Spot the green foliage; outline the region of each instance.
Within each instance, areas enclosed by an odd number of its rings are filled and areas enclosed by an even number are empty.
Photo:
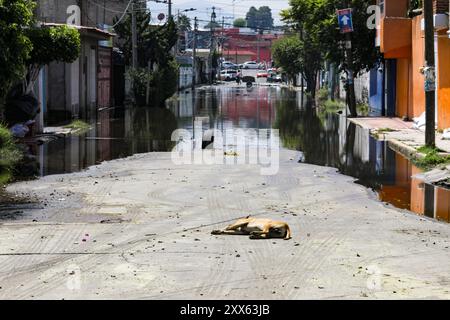
[[[130,70],[128,74],[132,81],[134,86],[133,90],[135,95],[137,104],[141,106],[146,105],[147,86],[150,81],[150,105],[162,105],[167,98],[173,95],[176,91],[178,79],[178,67],[170,51],[176,43],[178,36],[177,26],[172,18],[164,26],[154,26],[150,25],[151,17],[149,12],[138,12],[136,16],[138,33],[137,46],[138,69],[134,70]],[[115,27],[115,31],[124,41],[121,47],[127,63],[131,65],[132,55],[131,18],[129,17]]]
[[[79,34],[76,29],[72,29],[66,26],[46,28],[36,27],[33,17],[33,11],[35,7],[35,1],[29,0],[0,0],[0,46],[1,50],[0,59],[0,117],[5,97],[8,93],[12,86],[21,81],[26,84],[25,92],[30,92],[34,82],[37,78],[40,67],[53,61],[68,62],[72,62],[78,57],[80,49],[80,43]]]
[[[338,101],[333,101],[329,99],[328,99],[321,105],[320,106],[327,112],[335,112],[343,109],[345,106],[342,102]]]
[[[302,54],[302,44],[298,37],[294,36],[285,37],[278,40],[273,44],[272,49],[272,54],[275,62],[277,66],[281,67],[286,74],[291,78],[295,77],[298,73],[302,71],[303,67]]]
[[[146,103],[146,95],[148,82],[152,83],[151,82],[152,77],[152,73],[145,68],[138,68],[134,69],[132,68],[127,71],[128,76],[133,84],[133,92],[136,99],[137,106],[144,106]]]
[[[0,186],[8,182],[11,176],[11,172],[13,169],[15,164],[22,158],[22,154],[18,149],[9,130],[4,126],[0,124]]]
[[[81,120],[74,120],[69,124],[64,126],[64,128],[73,129],[71,130],[75,131],[76,136],[84,133],[90,129],[91,129],[91,126],[87,123]]]
[[[426,146],[422,146],[424,147],[418,148],[418,152],[425,154],[425,157],[421,158],[415,158],[413,161],[415,165],[423,169],[428,170],[440,165],[449,164],[450,164],[450,155],[444,156],[439,154],[440,150],[436,148],[431,148]]]
[[[36,4],[31,0],[0,0],[0,92],[0,118],[1,114],[2,102],[6,95],[13,85],[23,77],[26,71],[26,62],[29,57],[30,52],[32,48],[32,44],[26,35],[26,29],[32,26],[33,20],[33,10]]]
[[[345,52],[341,42],[345,40],[344,34],[340,34],[336,10],[344,8],[342,0],[290,0],[290,8],[281,12],[283,20],[293,25],[299,34],[303,45],[302,53],[303,57],[302,64],[307,82],[308,90],[314,94],[314,88],[317,72],[321,67],[324,61],[329,61],[341,66],[341,70],[346,69]],[[367,26],[367,20],[369,17],[367,10],[368,6],[372,4],[372,0],[349,0],[347,5],[353,9],[353,17],[354,31],[350,36],[352,36],[354,72],[355,78],[361,71],[371,69],[375,64],[379,57],[379,53],[373,44],[376,30],[370,30]]]
[[[328,88],[325,87],[320,89],[319,90],[317,94],[317,98],[319,105],[320,105],[328,100],[329,92],[328,93]]]
[[[247,26],[250,28],[255,29],[269,29],[273,27],[273,22],[272,13],[270,7],[266,6],[263,6],[258,9],[256,9],[253,5],[249,10],[246,15]]]
[[[155,63],[159,65],[165,64],[171,57],[170,51],[176,43],[178,37],[177,28],[175,21],[171,19],[165,24],[161,26],[153,26],[150,24],[151,20],[151,16],[149,12],[142,12],[136,12],[137,30],[137,50],[138,66],[141,68],[146,68],[150,62],[152,68]],[[131,17],[127,17],[115,27],[115,31],[124,41],[119,48],[123,51],[127,65],[131,65],[132,59],[132,44],[131,21]],[[118,17],[113,20],[117,21]]]
[[[233,25],[234,27],[238,28],[242,28],[247,26],[247,22],[246,19],[242,18],[238,18],[234,20]]]
[[[384,133],[394,132],[398,131],[390,128],[381,128],[377,130],[379,133]]]
[[[370,107],[369,106],[367,103],[358,103],[357,105],[357,109],[358,115],[363,116],[368,116],[369,114]]]
[[[181,13],[178,17],[176,24],[178,29],[183,32],[188,31],[192,31],[191,20],[188,16],[182,14]]]
[[[136,99],[136,103],[140,106],[145,106],[146,104],[147,86],[150,81],[150,105],[158,106],[162,106],[166,99],[170,98],[175,93],[177,88],[178,72],[179,67],[175,60],[171,59],[167,64],[159,67],[156,71],[150,72],[145,68],[132,69],[127,72],[133,83],[133,89]]]
[[[35,64],[41,66],[48,64],[53,61],[60,62],[72,63],[79,57],[81,46],[79,31],[74,28],[65,25],[61,26],[36,28],[34,28],[27,30],[27,35],[34,45],[30,55],[29,64]]]
[[[166,65],[160,67],[157,71],[153,73],[151,84],[151,92],[150,96],[153,104],[162,106],[164,104],[165,100],[169,98],[176,92],[179,74],[179,67],[175,59],[170,59]]]
[[[435,147],[423,146],[418,148],[417,147],[417,151],[421,153],[426,154],[436,152],[443,152],[443,151]]]

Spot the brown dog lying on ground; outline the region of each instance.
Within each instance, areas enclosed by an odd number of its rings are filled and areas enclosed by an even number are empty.
[[[274,221],[270,219],[260,218],[252,218],[249,217],[237,220],[235,223],[230,225],[223,230],[215,230],[210,233],[216,235],[250,235],[250,239],[284,238],[286,240],[291,239],[291,231],[289,226],[287,223],[279,221]]]

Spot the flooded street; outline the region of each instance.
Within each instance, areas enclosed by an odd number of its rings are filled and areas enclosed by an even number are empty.
[[[176,143],[171,140],[172,132],[177,129],[186,129],[194,136],[194,121],[201,119],[204,130],[215,129],[224,132],[228,129],[279,129],[282,147],[299,152],[297,156],[299,162],[336,168],[343,174],[356,178],[356,182],[377,192],[379,199],[396,207],[450,223],[450,190],[426,184],[412,177],[422,171],[408,160],[391,149],[386,142],[377,140],[369,135],[369,131],[347,121],[344,115],[322,111],[302,105],[300,93],[275,86],[271,87],[261,86],[250,89],[243,87],[222,86],[181,92],[179,96],[168,103],[168,109],[151,108],[111,109],[100,111],[97,120],[91,122],[91,129],[87,133],[56,140],[34,148],[39,169],[39,176],[76,172],[105,161],[121,158],[141,153],[171,151]]]
[[[35,199],[35,205],[6,212],[11,218],[0,221],[0,299],[312,299],[369,299],[450,298],[450,225],[425,216],[444,220],[444,208],[433,206],[437,197],[447,197],[448,193],[431,189],[410,177],[418,170],[386,145],[369,137],[368,132],[350,124],[339,114],[323,113],[300,105],[299,93],[277,87],[233,88],[229,86],[219,86],[182,94],[170,102],[167,109],[104,110],[87,134],[56,140],[35,148],[41,178],[12,184],[6,189],[12,194]],[[240,152],[229,153],[234,146],[226,141],[220,156],[234,163],[176,163],[170,151],[183,140],[171,141],[172,131],[178,128],[195,137],[200,119],[202,130],[216,128],[213,142],[195,141],[197,150],[202,157],[212,153],[221,146],[220,133],[234,127],[241,136],[249,135],[254,128],[265,129],[265,137],[280,138],[277,172],[271,175],[262,175],[262,164],[245,162],[246,155]],[[251,240],[246,236],[214,235],[210,233],[248,215],[287,222],[292,232],[292,239]]]

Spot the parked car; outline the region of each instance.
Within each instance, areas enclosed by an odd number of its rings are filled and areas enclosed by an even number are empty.
[[[282,82],[282,78],[280,74],[274,73],[270,73],[268,77],[267,78],[267,82],[270,83],[280,83]]]
[[[222,70],[230,69],[235,70],[239,69],[238,68],[238,65],[235,64],[231,62],[223,62],[222,65]]]
[[[232,81],[236,80],[237,72],[236,70],[232,70],[228,69],[229,70],[222,70],[220,73],[220,80],[223,81]]]
[[[269,74],[267,71],[263,70],[259,70],[257,74],[257,78],[266,78],[270,75]]]
[[[258,69],[260,68],[260,64],[256,63],[258,62],[252,61],[248,61],[242,64],[242,66],[243,69]]]

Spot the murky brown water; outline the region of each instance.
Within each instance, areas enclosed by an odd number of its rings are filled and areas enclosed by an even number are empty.
[[[256,87],[249,90],[245,88],[217,87],[181,93],[177,99],[168,103],[168,109],[150,109],[140,108],[103,110],[98,113],[98,118],[92,121],[92,129],[85,134],[55,140],[40,146],[34,145],[29,146],[31,152],[34,156],[22,170],[24,174],[34,173],[39,176],[75,172],[105,161],[141,153],[172,150],[175,144],[171,140],[171,134],[178,127],[192,131],[195,119],[201,118],[205,128],[224,130],[232,128],[279,129],[282,143],[285,148],[298,150],[301,162],[337,168],[341,173],[357,178],[357,182],[376,191],[381,201],[389,203],[399,208],[410,210],[418,214],[450,222],[450,191],[423,183],[412,177],[421,171],[403,157],[390,149],[386,143],[376,140],[370,136],[368,131],[349,123],[344,116],[333,113],[322,113],[302,106],[300,93],[277,87]]]

